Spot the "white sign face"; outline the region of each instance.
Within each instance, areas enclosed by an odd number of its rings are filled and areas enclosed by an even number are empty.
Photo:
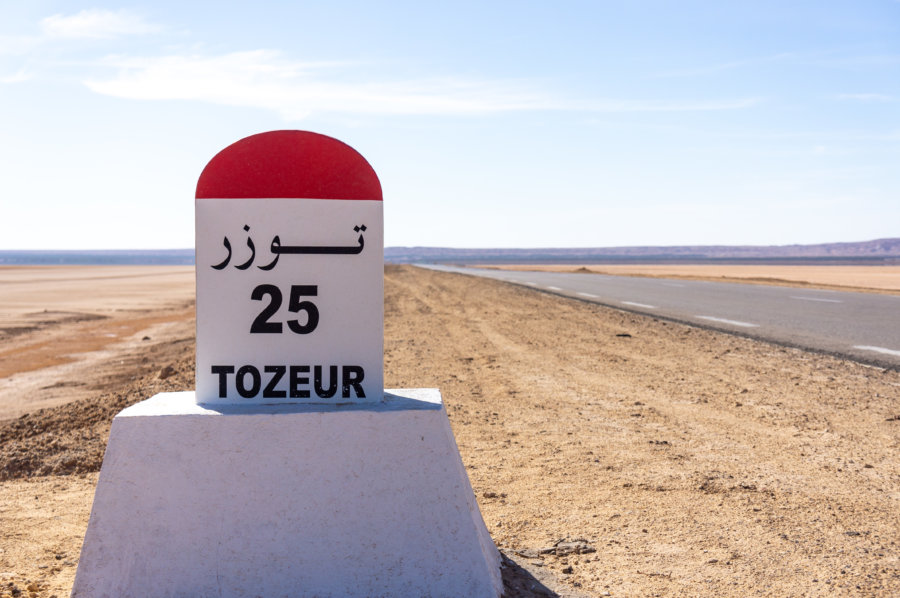
[[[298,199],[228,199],[196,199],[197,339],[197,401],[205,404],[354,403],[381,401],[383,393],[383,202],[374,200]]]

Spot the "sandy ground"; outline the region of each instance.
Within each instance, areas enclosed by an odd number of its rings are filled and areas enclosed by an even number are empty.
[[[459,447],[489,530],[508,560],[504,577],[509,596],[896,596],[900,588],[900,373],[635,315],[491,281],[404,267],[387,267],[385,275],[385,378],[390,387],[431,386],[441,388]],[[0,596],[67,596],[72,581],[111,418],[120,408],[163,390],[187,389],[193,385],[193,321],[180,313],[182,295],[173,290],[172,319],[149,338],[113,354],[72,373],[70,379],[95,390],[81,399],[0,422]],[[102,375],[106,362],[122,363]]]
[[[142,346],[155,337],[168,337],[173,324],[193,319],[194,267],[37,266],[32,267],[0,267],[0,420],[16,417],[31,410],[89,397],[119,380],[120,371],[130,371],[134,365],[125,361],[124,355],[140,356]],[[90,370],[93,374],[86,380],[83,373]]]
[[[781,266],[759,265],[563,265],[534,265],[519,264],[483,266],[488,268],[512,270],[535,270],[569,272],[588,272],[613,275],[676,278],[796,286],[812,286],[823,288],[877,292],[900,293],[900,266]]]

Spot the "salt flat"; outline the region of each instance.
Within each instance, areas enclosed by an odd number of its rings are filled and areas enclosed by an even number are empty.
[[[141,343],[190,333],[172,327],[193,317],[194,285],[194,268],[182,266],[0,266],[0,420],[20,415],[28,411],[90,396],[114,375],[126,356],[141,350]],[[89,380],[84,380],[83,371],[95,370]]]

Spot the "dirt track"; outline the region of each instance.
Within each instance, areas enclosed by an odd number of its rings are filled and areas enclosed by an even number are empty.
[[[461,453],[491,534],[509,559],[528,570],[506,579],[518,588],[512,595],[541,595],[540,584],[563,595],[664,596],[833,595],[894,596],[900,592],[900,374],[625,313],[490,281],[403,267],[387,267],[385,278],[385,375],[389,387],[434,386],[442,390]],[[189,321],[147,346],[144,360],[135,360],[131,372],[121,372],[119,389],[0,424],[0,595],[68,595],[110,417],[123,406],[163,389],[188,388],[194,383]],[[165,365],[173,371],[159,379]]]

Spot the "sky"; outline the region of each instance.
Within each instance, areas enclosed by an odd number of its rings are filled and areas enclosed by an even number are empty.
[[[386,246],[503,247],[593,247],[643,245],[782,244],[857,241],[900,236],[900,1],[700,2],[610,1],[294,2],[76,2],[0,0],[0,249],[186,249],[194,245],[193,197],[199,172],[219,150],[248,135],[275,129],[304,129],[336,137],[357,149],[377,171],[384,190]]]

